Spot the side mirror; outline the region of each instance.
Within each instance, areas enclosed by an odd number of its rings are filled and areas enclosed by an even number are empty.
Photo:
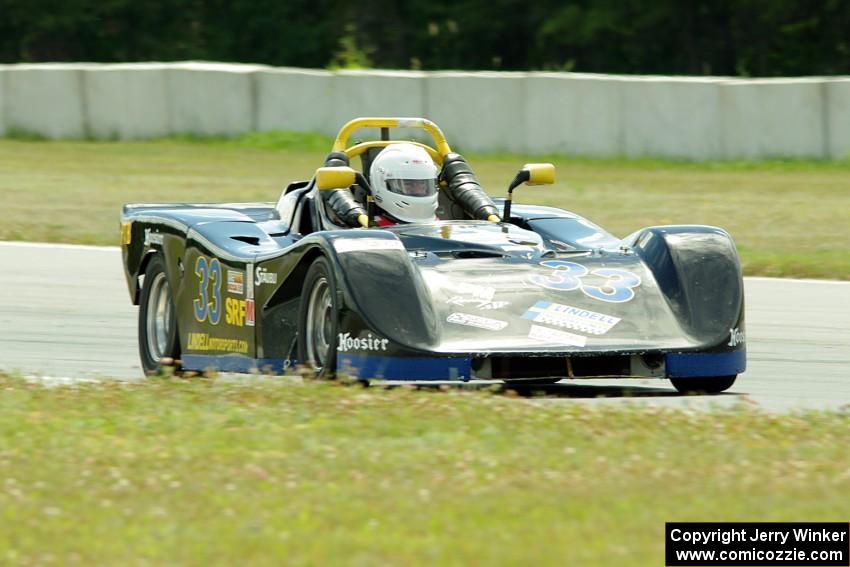
[[[549,163],[535,163],[533,164],[526,164],[520,172],[521,175],[524,171],[528,173],[528,178],[525,182],[529,185],[544,185],[553,184],[555,180],[555,168],[553,164]]]
[[[555,180],[555,168],[553,164],[549,163],[530,163],[523,166],[509,186],[503,217],[504,222],[509,222],[512,202],[512,193],[515,188],[524,183],[531,186],[553,184]]]
[[[316,170],[315,174],[316,184],[319,190],[327,190],[343,188],[347,188],[356,183],[356,173],[351,167],[322,167]]]

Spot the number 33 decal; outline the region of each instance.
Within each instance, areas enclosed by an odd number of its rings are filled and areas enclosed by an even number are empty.
[[[630,301],[635,295],[634,288],[642,284],[639,276],[629,271],[610,268],[601,268],[589,272],[585,266],[572,262],[557,260],[540,262],[543,266],[554,268],[554,272],[548,276],[535,275],[530,278],[531,282],[542,287],[555,290],[568,291],[579,289],[588,296],[602,301],[619,303]],[[606,278],[606,282],[599,286],[588,285],[582,282],[581,278],[589,274]]]
[[[210,323],[214,325],[218,324],[221,316],[221,267],[218,259],[213,258],[208,262],[206,257],[199,256],[196,262],[195,271],[199,281],[199,298],[193,300],[194,314],[197,321],[202,322],[208,318]],[[211,280],[212,281],[211,298],[209,292]]]

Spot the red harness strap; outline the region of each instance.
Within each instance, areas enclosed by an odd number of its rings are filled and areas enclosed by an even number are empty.
[[[394,226],[398,223],[393,221],[382,215],[376,215],[375,219],[377,226],[381,227]]]

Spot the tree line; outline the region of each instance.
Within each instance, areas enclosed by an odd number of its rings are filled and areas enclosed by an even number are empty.
[[[782,76],[850,74],[850,0],[539,0],[532,2],[516,0],[374,0],[358,2],[331,0],[0,0],[0,62],[86,61],[101,62],[162,61],[194,59],[319,68],[457,69],[462,70],[544,70],[608,73],[640,73],[751,76]]]

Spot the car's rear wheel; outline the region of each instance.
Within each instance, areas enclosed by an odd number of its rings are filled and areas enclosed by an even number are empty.
[[[336,358],[339,308],[337,304],[335,283],[329,261],[324,257],[319,257],[313,262],[307,273],[301,295],[298,328],[298,349],[300,362],[315,372],[318,378],[333,378],[336,367]]]
[[[165,272],[165,265],[161,255],[157,253],[148,264],[141,292],[138,325],[139,349],[142,366],[146,374],[160,372],[164,366],[173,366],[180,355],[180,351],[173,297]]]
[[[686,393],[697,393],[714,394],[722,392],[732,387],[736,380],[737,375],[729,375],[731,376],[707,377],[685,378],[670,378],[673,385],[679,392]]]

